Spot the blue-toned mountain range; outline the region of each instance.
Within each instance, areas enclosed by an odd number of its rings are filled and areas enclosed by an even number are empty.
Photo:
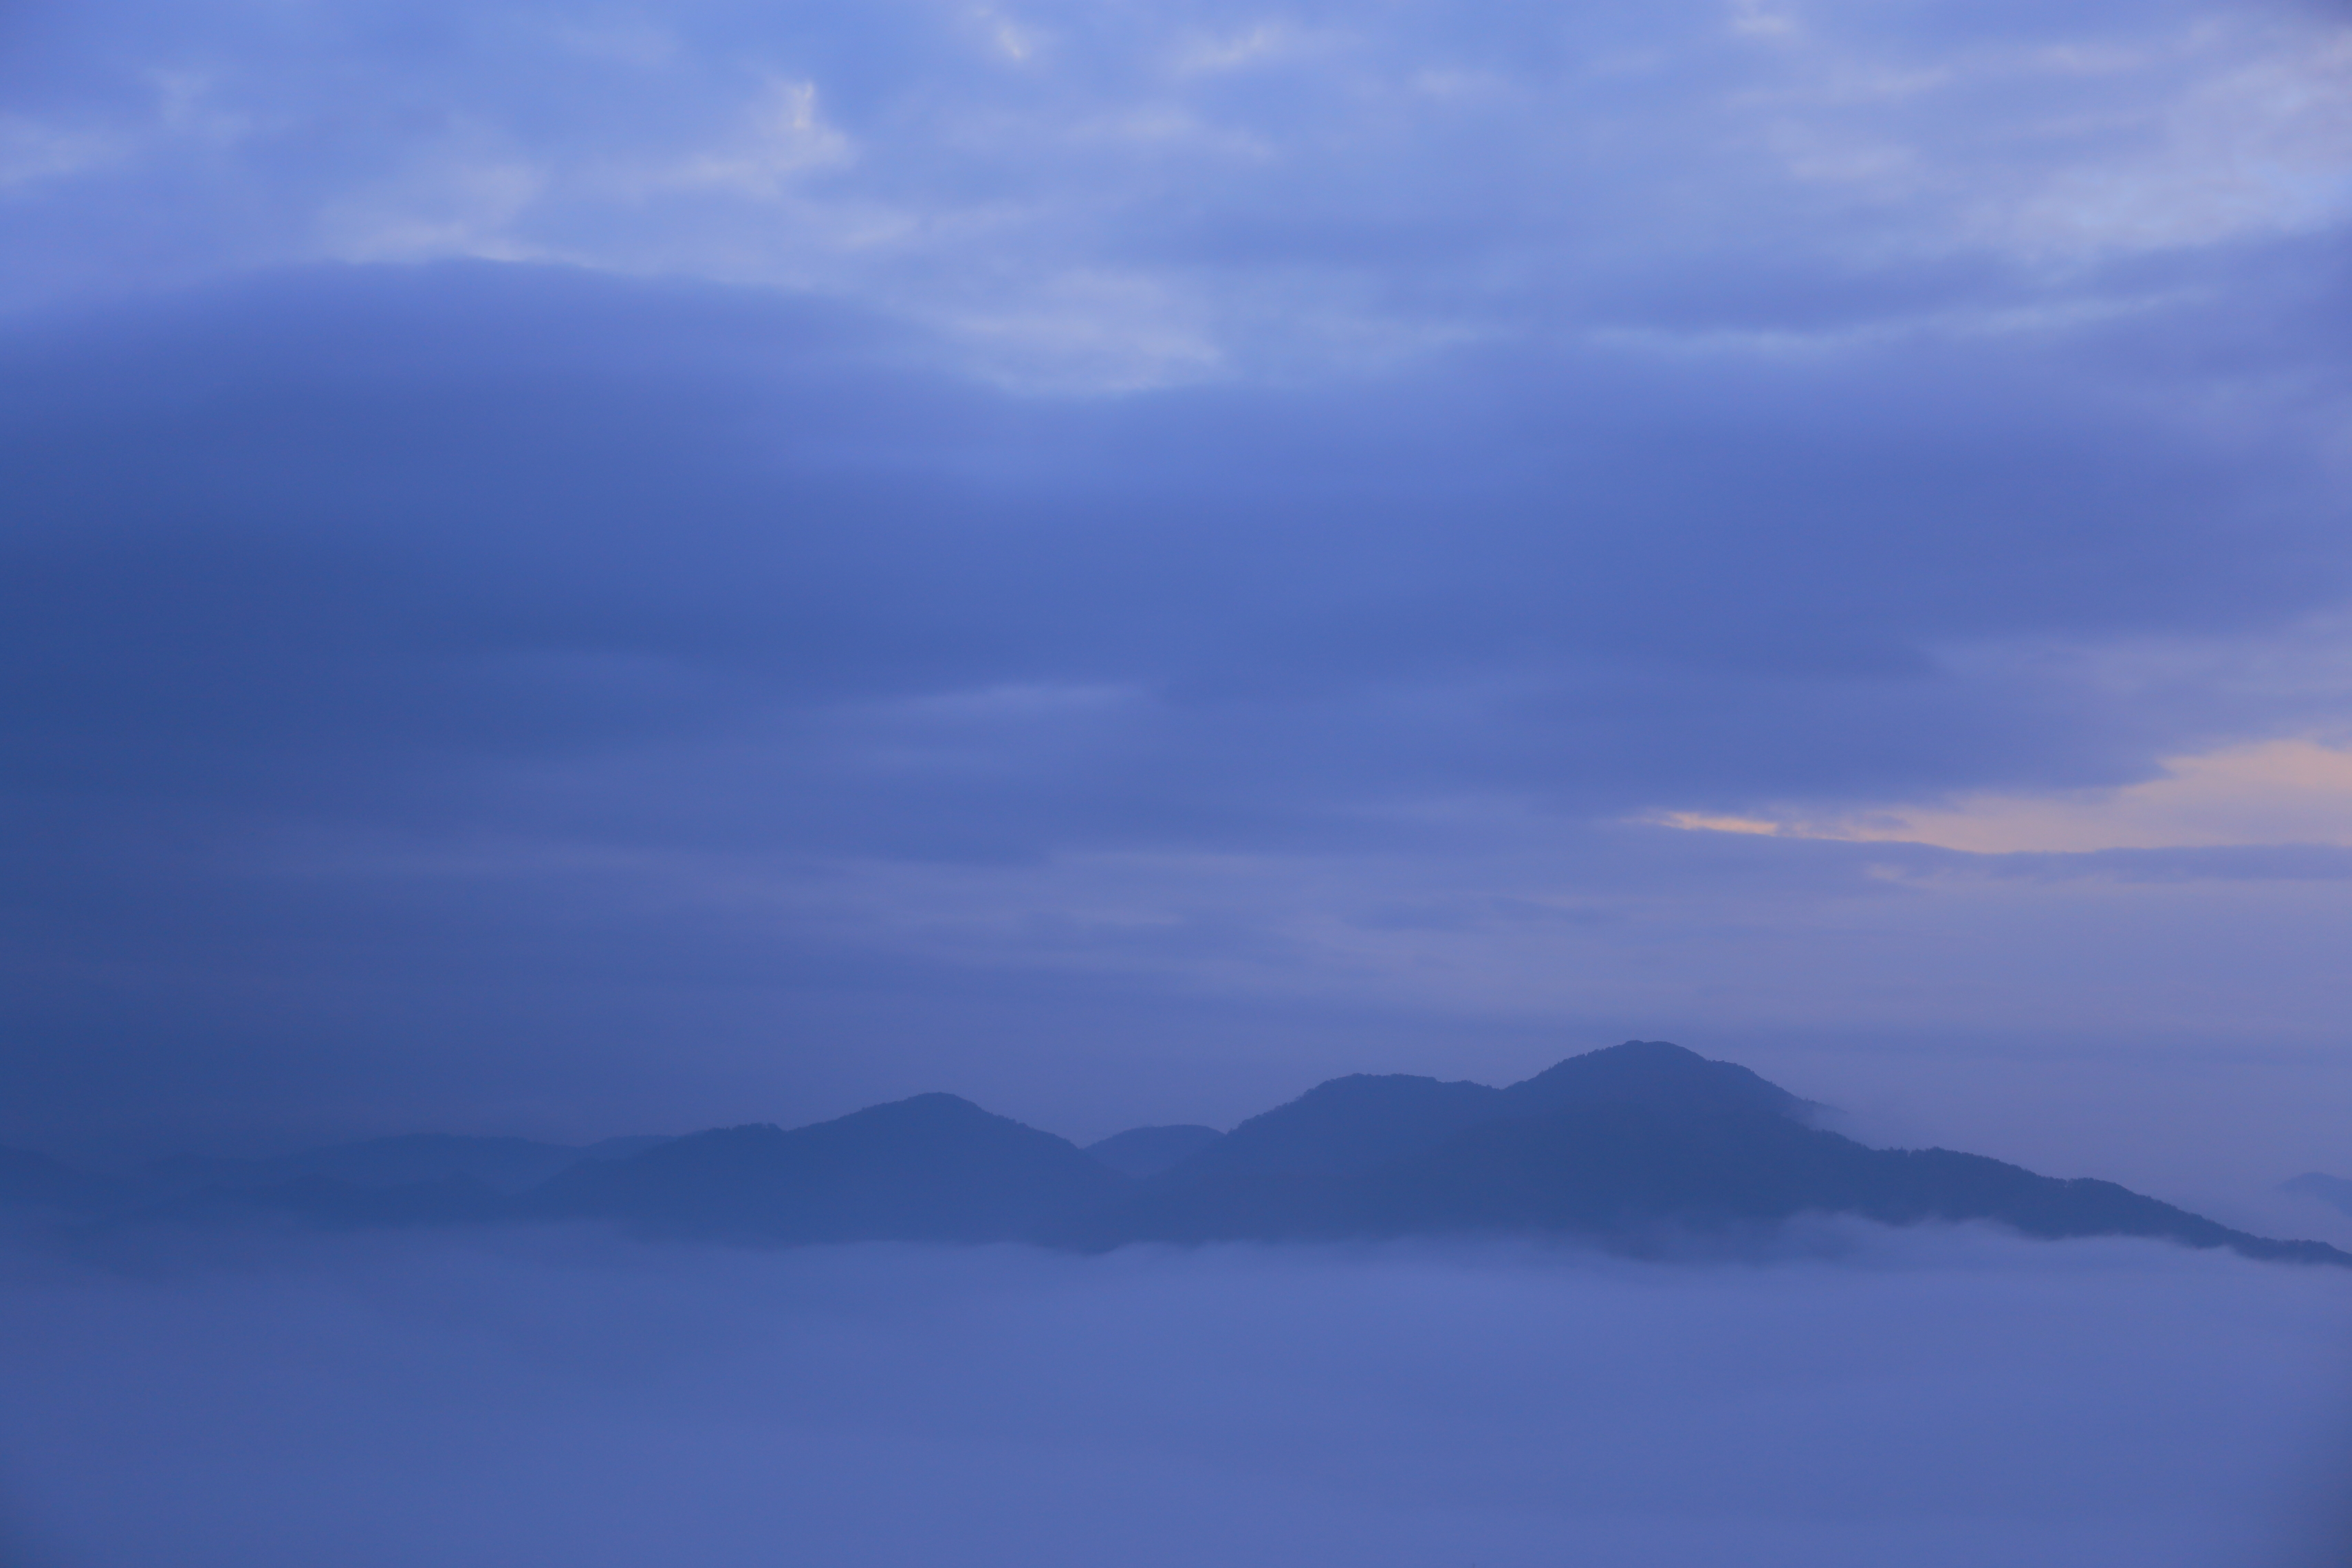
[[[268,1220],[338,1227],[595,1222],[643,1236],[766,1246],[873,1241],[1027,1242],[1098,1251],[1135,1243],[1281,1242],[1474,1235],[1549,1235],[1634,1252],[1711,1238],[1756,1238],[1802,1215],[1843,1215],[1890,1225],[1986,1222],[2037,1237],[2140,1237],[2281,1260],[2352,1265],[2352,1256],[2318,1241],[2270,1239],[2236,1230],[2106,1181],[2047,1177],[1994,1159],[1945,1149],[1876,1149],[1817,1124],[1820,1108],[1746,1069],[1664,1042],[1633,1041],[1573,1058],[1507,1088],[1402,1075],[1336,1078],[1222,1134],[1202,1127],[1141,1127],[1087,1149],[944,1093],[923,1094],[796,1130],[759,1123],[578,1147],[432,1134],[373,1141],[264,1161],[164,1160],[135,1178],[99,1177],[24,1151],[0,1154],[0,1201],[80,1229]]]

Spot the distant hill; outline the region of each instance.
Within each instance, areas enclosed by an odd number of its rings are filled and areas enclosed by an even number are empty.
[[[1565,1059],[1541,1073],[1498,1091],[1509,1115],[1530,1115],[1564,1108],[1604,1105],[1638,1107],[1679,1114],[1765,1114],[1804,1121],[1826,1108],[1797,1097],[1738,1064],[1708,1059],[1669,1042],[1635,1040]]]
[[[247,1191],[278,1187],[302,1178],[316,1177],[373,1190],[465,1178],[503,1194],[523,1192],[583,1162],[624,1157],[668,1142],[663,1137],[616,1138],[584,1146],[551,1144],[520,1138],[424,1133],[391,1136],[327,1146],[260,1160],[181,1155],[152,1163],[145,1172],[150,1181],[184,1194],[214,1188]]]
[[[2315,1242],[2283,1242],[2250,1236],[2102,1180],[2049,1178],[1988,1157],[1941,1150],[1880,1150],[1789,1121],[1747,1114],[1685,1113],[1661,1109],[1575,1106],[1538,1117],[1488,1124],[1382,1171],[1350,1194],[1349,1228],[1381,1234],[1535,1229],[1637,1240],[1659,1226],[1699,1232],[1775,1223],[1806,1213],[1848,1214],[1885,1223],[1992,1221],[2037,1237],[2140,1237],[2233,1249],[2255,1258],[2352,1263],[2352,1258]]]
[[[1139,1179],[1155,1175],[1196,1153],[1223,1136],[1216,1129],[1191,1124],[1137,1127],[1086,1146],[1085,1152],[1125,1175]]]
[[[2252,1237],[2104,1181],[2052,1179],[1988,1158],[1941,1150],[1878,1150],[1807,1123],[1816,1108],[1747,1070],[1663,1042],[1634,1041],[1575,1058],[1507,1089],[1402,1076],[1336,1079],[1238,1127],[1223,1140],[1142,1184],[1133,1197],[1066,1227],[1061,1239],[1096,1248],[1139,1241],[1285,1240],[1454,1234],[1549,1233],[1636,1247],[1670,1236],[1756,1230],[1806,1213],[1847,1214],[1896,1225],[1930,1221],[1993,1221],[2034,1237],[2140,1236],[2233,1249],[2252,1257],[2352,1264],[2352,1258],[2321,1243]]]
[[[527,1196],[522,1208],[534,1216],[608,1219],[645,1234],[763,1242],[891,1240],[987,1241],[1023,1239],[1113,1203],[1131,1182],[1065,1140],[995,1115],[953,1095],[933,1093],[868,1109],[837,1120],[792,1131],[760,1123],[691,1135],[625,1159],[575,1166]]]
[[[494,1223],[514,1218],[514,1199],[470,1175],[459,1174],[386,1185],[365,1185],[321,1174],[303,1174],[253,1186],[215,1186],[173,1195],[116,1216],[119,1221],[152,1226],[161,1223],[224,1225],[261,1218],[297,1222],[321,1228],[345,1230]]]
[[[257,1220],[343,1229],[488,1223],[516,1218],[515,1196],[578,1164],[626,1157],[671,1142],[667,1136],[614,1138],[583,1146],[548,1144],[518,1138],[417,1134],[386,1137],[257,1160],[183,1155],[152,1162],[135,1177],[119,1178],[79,1171],[46,1155],[0,1148],[0,1210],[64,1218],[104,1228],[235,1225]]]
[[[1570,1058],[1508,1089],[1405,1075],[1352,1075],[1326,1081],[1292,1101],[1251,1119],[1181,1163],[1184,1184],[1290,1177],[1340,1178],[1354,1176],[1430,1148],[1472,1127],[1577,1106],[1644,1107],[1680,1114],[1748,1113],[1791,1120],[1818,1110],[1736,1064],[1710,1061],[1666,1042],[1633,1042]]]
[[[2146,1237],[2264,1258],[2352,1265],[2352,1256],[2320,1243],[2255,1237],[2102,1180],[2049,1178],[1990,1158],[1940,1149],[1875,1149],[1813,1124],[1816,1107],[1740,1067],[1658,1041],[1634,1041],[1575,1057],[1507,1088],[1400,1074],[1330,1079],[1224,1133],[1189,1125],[1136,1128],[1086,1150],[948,1094],[925,1094],[792,1131],[765,1123],[580,1147],[433,1135],[373,1140],[267,1161],[163,1161],[140,1183],[88,1175],[37,1154],[0,1150],[0,1205],[95,1226],[288,1222],[336,1228],[594,1219],[642,1235],[758,1244],[1032,1241],[1095,1250],[1140,1242],[1281,1241],[1460,1235],[1549,1234],[1634,1252],[1707,1236],[1750,1237],[1802,1214],[1850,1215],[1891,1225],[1980,1220],[2038,1237]],[[2352,1183],[2311,1174],[2289,1187],[2352,1206]]]

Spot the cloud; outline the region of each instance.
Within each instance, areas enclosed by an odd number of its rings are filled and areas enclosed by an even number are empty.
[[[33,1545],[76,1564],[503,1563],[547,1556],[586,1564],[824,1563],[1291,1563],[1304,1552],[1367,1564],[1715,1562],[1771,1565],[2294,1563],[2314,1542],[2342,1433],[2344,1285],[2332,1275],[2131,1243],[2037,1245],[1995,1236],[1826,1229],[1782,1262],[1635,1266],[1540,1248],[1130,1251],[1086,1260],[1008,1249],[843,1248],[770,1254],[640,1249],[581,1235],[331,1245],[97,1270],[12,1258],[0,1308],[14,1348],[0,1436],[13,1500]]]
[[[1693,813],[1667,813],[1654,820],[1684,829],[1852,840],[1914,842],[1984,854],[2077,854],[2115,849],[2163,849],[2272,845],[2352,846],[2352,755],[2307,739],[2270,740],[2202,755],[2168,759],[2159,779],[2111,789],[2043,797],[1979,795],[1946,807],[1911,808],[1824,821],[1777,821],[1768,817],[1713,817]]]
[[[930,367],[928,338],[825,302],[532,269],[460,268],[301,273],[116,317],[18,331],[18,405],[17,637],[30,664],[65,672],[25,693],[86,769],[123,752],[88,726],[128,726],[200,780],[204,752],[257,747],[291,778],[347,740],[376,754],[419,748],[580,757],[634,733],[759,764],[763,731],[796,772],[868,758],[856,798],[984,795],[1041,746],[1072,784],[1091,772],[1132,817],[1159,780],[1213,812],[1338,786],[1366,803],[1470,788],[1526,790],[1589,808],[1777,794],[1832,799],[2129,781],[2165,731],[2213,722],[2188,679],[2128,699],[2096,666],[1976,658],[1972,647],[2278,636],[2341,598],[2346,567],[2327,506],[2336,464],[2302,437],[2303,391],[2278,394],[2280,434],[2201,414],[2201,377],[2169,405],[2107,360],[2137,340],[2096,331],[2056,343],[1854,353],[1801,365],[1674,364],[1606,352],[1456,355],[1384,380],[1272,392],[1239,387],[1097,400],[1014,396]],[[2230,692],[2237,724],[2259,728],[2263,693]]]
[[[11,68],[33,180],[13,203],[23,244],[4,286],[24,301],[329,259],[447,257],[558,259],[614,271],[822,289],[932,323],[993,374],[1065,384],[1140,384],[1270,367],[1380,363],[1436,342],[1640,327],[1677,338],[1728,327],[1804,341],[1824,327],[1945,321],[1975,331],[2021,312],[2113,305],[2148,286],[2107,266],[2328,228],[2347,212],[2344,29],[2317,8],[2075,4],[2039,9],[1814,4],[1785,11],[1694,3],[1566,17],[1496,5],[1263,10],[1211,2],[1121,12],[1055,3],[979,9],[913,0],[849,13],[749,10],[722,1],[560,17],[526,5],[315,7],[291,13],[116,1],[26,9]]]
[[[1843,817],[1957,796],[2131,787],[2168,756],[2307,730],[2336,700],[2326,618],[2345,590],[2335,459],[2312,433],[2336,374],[2324,337],[2286,331],[2334,287],[2281,252],[2276,293],[2044,335],[1732,359],[1631,349],[1460,350],[1380,377],[1089,395],[1014,393],[949,368],[935,334],[826,299],[515,266],[318,268],[16,323],[4,346],[16,507],[5,552],[12,1037],[24,1065],[17,1139],[166,1140],[462,1126],[580,1135],[820,1111],[944,1087],[1078,1131],[1108,1113],[1045,1086],[1128,1052],[1133,1120],[1227,1119],[1363,1060],[1337,1032],[1376,1042],[1503,1035],[1527,1071],[1571,1046],[1774,1016],[1883,1027],[1901,1007],[2011,1027],[2097,1012],[2035,983],[2003,1003],[1885,944],[1984,951],[1968,920],[2040,930],[2053,882],[1874,846],[1682,848],[1612,821],[1658,810]],[[2286,944],[2228,979],[2189,907],[2099,860],[2091,899],[2184,966],[2106,1022],[2229,1017],[2315,1039],[2338,994]],[[1235,1076],[1217,1098],[1164,1065],[1242,1005],[1285,1010],[1295,1051],[1195,1053]],[[2060,941],[2116,1006],[2142,963],[2091,930]],[[2200,333],[2248,357],[2235,401],[2164,356]],[[2247,930],[2295,930],[2311,913],[2284,884]],[[2220,987],[2177,1010],[2188,974]]]
[[[2328,836],[2236,762],[2342,739],[2346,347],[2341,18],[2294,6],[1691,4],[1569,14],[1500,5],[875,8],[160,5],[104,0],[5,14],[0,437],[12,505],[0,548],[1,898],[13,1138],[151,1145],[450,1125],[568,1135],[822,1111],[946,1087],[1057,1123],[1225,1117],[1366,1059],[1426,1070],[1433,1053],[1515,1068],[1623,1035],[1919,1028],[2138,1047],[2186,1027],[2311,1052],[2340,1019],[2338,966],[2295,934],[2334,920],[2336,858],[2261,841]],[[1670,834],[1624,821],[1863,824],[2015,855]]]

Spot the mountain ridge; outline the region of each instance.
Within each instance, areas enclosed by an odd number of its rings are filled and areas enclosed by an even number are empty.
[[[575,1166],[523,1198],[523,1211],[539,1217],[608,1219],[649,1234],[772,1241],[932,1240],[984,1241],[1024,1239],[1037,1226],[1113,1198],[1126,1179],[1059,1137],[991,1113],[957,1096],[934,1092],[874,1107],[790,1131],[768,1122],[696,1133],[621,1160]]]
[[[188,1184],[205,1163],[182,1163],[146,1187],[84,1175],[46,1157],[0,1150],[0,1201],[80,1214],[92,1224],[223,1222],[258,1214],[332,1227],[542,1222],[602,1222],[641,1236],[770,1246],[868,1241],[1024,1242],[1093,1251],[1138,1243],[1271,1242],[1478,1234],[1544,1234],[1636,1252],[1671,1237],[1746,1235],[1810,1214],[1849,1215],[1887,1225],[1989,1222],[2039,1238],[2140,1236],[2263,1258],[2352,1266],[2352,1256],[2320,1242],[2257,1237],[2104,1180],[2051,1178],[1994,1159],[1945,1149],[1877,1149],[1816,1124],[1822,1109],[1735,1063],[1711,1060],[1668,1042],[1635,1040],[1572,1057],[1504,1088],[1406,1074],[1354,1074],[1327,1080],[1223,1133],[1201,1126],[1133,1129],[1087,1149],[947,1093],[921,1094],[794,1129],[757,1121],[665,1139],[607,1141],[520,1192],[500,1192],[473,1168],[561,1147],[424,1134],[286,1157],[268,1182]],[[368,1187],[349,1175],[421,1171],[440,1173]]]

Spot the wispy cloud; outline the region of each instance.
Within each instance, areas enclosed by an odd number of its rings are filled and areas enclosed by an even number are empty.
[[[2271,845],[2352,846],[2352,752],[2307,739],[2280,739],[2165,761],[2161,776],[2137,784],[2034,796],[1987,794],[1929,807],[1895,806],[1818,817],[1661,812],[1641,819],[1683,829],[1795,837],[1918,843],[1981,854],[2075,853],[2124,848],[2151,849]]]

